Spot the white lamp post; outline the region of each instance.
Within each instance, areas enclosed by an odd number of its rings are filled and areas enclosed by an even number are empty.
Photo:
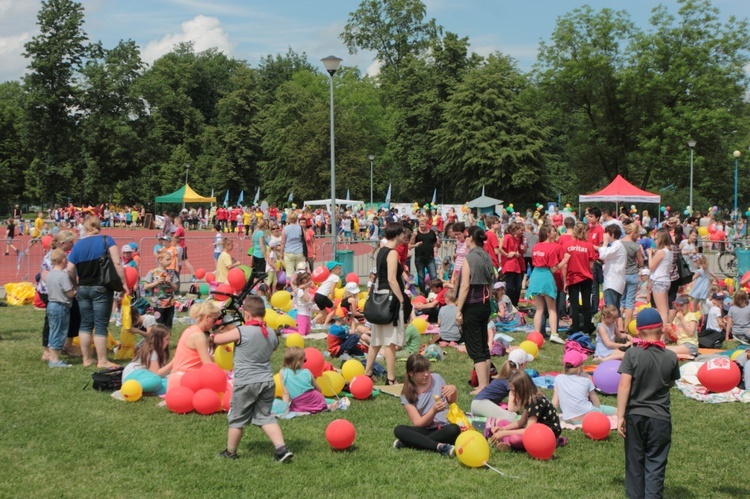
[[[187,187],[188,181],[189,170],[191,165],[190,163],[186,163],[186,177],[185,184]],[[183,199],[182,207],[184,210],[185,206],[184,197]]]
[[[376,157],[372,154],[371,153],[368,157],[370,161],[371,169],[371,180],[370,185],[371,183],[371,190],[370,188],[371,194],[370,198],[371,202],[371,207],[373,204],[373,162],[375,158]]]
[[[687,143],[690,149],[690,184],[689,201],[689,205],[691,212],[691,216],[693,208],[694,210],[693,203],[693,155],[694,149],[696,145],[696,140],[689,140]]]
[[[733,218],[738,217],[738,160],[742,153],[738,150],[736,150],[732,153],[735,159],[734,184],[734,207]]]
[[[336,202],[335,191],[335,152],[334,129],[334,93],[333,78],[340,65],[342,59],[331,55],[321,60],[330,77],[330,151],[331,163],[330,167],[331,171],[331,214],[332,254],[332,260],[336,260],[337,246]]]

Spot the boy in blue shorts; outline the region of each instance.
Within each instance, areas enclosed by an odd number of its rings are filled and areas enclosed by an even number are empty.
[[[628,498],[663,498],[663,487],[671,441],[670,389],[680,376],[677,354],[667,349],[661,340],[662,320],[656,309],[647,308],[638,313],[636,323],[641,339],[627,350],[618,371],[621,375],[617,395],[618,432],[625,440],[625,491]]]

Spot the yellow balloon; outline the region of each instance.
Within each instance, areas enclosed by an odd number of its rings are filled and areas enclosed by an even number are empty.
[[[344,288],[336,288],[334,292],[334,298],[337,299],[342,299],[344,294],[345,290]]]
[[[533,341],[527,340],[520,343],[519,347],[535,358],[537,357],[539,349],[537,345]]]
[[[345,381],[342,375],[335,371],[325,371],[322,375],[316,379],[323,395],[327,397],[333,397],[342,391],[345,384]]]
[[[698,230],[698,234],[702,237],[706,237],[708,234],[708,228],[706,227],[699,227]]]
[[[135,402],[141,399],[143,392],[141,384],[135,380],[128,380],[123,383],[120,390],[122,394],[126,401],[131,402]]]
[[[274,308],[284,309],[288,304],[291,304],[291,300],[292,298],[290,293],[286,291],[276,291],[271,297],[271,303]]]
[[[278,373],[274,375],[275,391],[275,397],[277,398],[281,398],[283,394],[280,377],[279,373]]]
[[[363,311],[366,302],[366,298],[363,298],[358,301],[358,307],[359,311]]]
[[[426,320],[420,317],[418,317],[413,320],[411,324],[417,329],[420,334],[424,334],[427,330],[428,324]]]
[[[645,304],[642,304],[637,307],[636,306],[635,312],[636,314],[646,308],[651,308],[650,302]]]
[[[293,347],[304,348],[304,340],[303,336],[297,333],[293,333],[286,337],[286,348]]]
[[[293,305],[294,304],[290,301],[283,307],[282,308],[283,311],[287,313],[292,309]]]
[[[270,309],[266,309],[266,312],[264,318],[265,321],[268,326],[274,329],[278,329],[278,322],[279,316],[274,310]]]
[[[276,322],[278,328],[285,327],[296,327],[296,321],[289,316],[287,315],[279,315]]]
[[[484,466],[489,458],[490,452],[489,444],[484,436],[480,433],[474,430],[468,430],[461,433],[455,441],[455,452],[459,460],[464,465],[475,468]]]
[[[633,336],[638,336],[637,325],[636,320],[631,320],[627,328],[629,333]]]
[[[217,346],[214,352],[214,359],[216,363],[221,369],[229,371],[233,370],[233,355],[235,343],[231,343]]]
[[[730,359],[733,361],[740,355],[744,353],[747,350],[736,350],[736,351],[732,353]]]
[[[361,362],[354,359],[350,359],[345,362],[342,366],[341,371],[344,379],[349,382],[356,376],[365,374],[365,369]]]
[[[366,300],[368,296],[368,292],[366,291],[362,291],[358,294],[358,298],[361,300]]]
[[[724,279],[725,284],[728,286],[732,287],[733,285],[733,279],[729,277],[728,277]]]

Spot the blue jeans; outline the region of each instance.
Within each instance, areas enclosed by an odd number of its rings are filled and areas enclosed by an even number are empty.
[[[114,292],[102,286],[78,286],[77,296],[81,317],[80,333],[91,334],[93,330],[95,336],[107,336],[107,329],[112,310]]]
[[[612,305],[617,308],[619,314],[620,303],[622,295],[616,291],[610,288],[611,289],[605,289],[603,293],[604,302],[605,306]]]
[[[70,310],[68,306],[59,302],[48,302],[46,312],[47,317],[49,324],[49,337],[48,344],[49,348],[61,351],[67,336],[70,318]]]
[[[425,269],[427,269],[431,281],[437,278],[435,259],[433,255],[422,255],[415,257],[415,263],[420,291],[425,295],[426,289],[424,275],[425,277]]]
[[[639,274],[625,274],[626,285],[621,301],[624,309],[634,309],[635,297],[638,289],[639,279]]]

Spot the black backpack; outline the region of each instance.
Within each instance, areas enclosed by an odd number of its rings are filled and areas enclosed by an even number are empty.
[[[725,338],[725,334],[723,331],[719,331],[708,329],[698,332],[698,337],[699,347],[704,348],[719,349],[723,348],[723,342]]]
[[[100,391],[112,391],[119,390],[122,385],[122,375],[124,368],[120,366],[114,368],[106,369],[95,372],[91,375],[92,379],[91,383],[93,388]],[[88,382],[84,389],[88,386]]]

